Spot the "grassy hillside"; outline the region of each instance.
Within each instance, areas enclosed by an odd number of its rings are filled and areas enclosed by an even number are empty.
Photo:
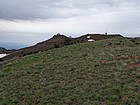
[[[64,105],[125,105],[139,105],[140,101],[140,39],[115,38],[116,39],[109,39],[95,42],[78,44],[63,47],[47,51],[48,52],[41,52],[37,54],[30,55],[7,64],[0,67],[0,105]]]

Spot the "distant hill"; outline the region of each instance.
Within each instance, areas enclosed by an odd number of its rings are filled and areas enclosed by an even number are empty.
[[[0,47],[0,50],[7,50],[3,47]]]
[[[6,48],[2,47],[0,47],[0,54],[9,54],[14,52],[17,51],[13,49],[11,50],[7,50]]]
[[[95,34],[90,34],[82,35],[81,37],[75,38],[66,37],[65,35],[58,34],[56,35],[55,35],[51,38],[50,39],[36,44],[36,45],[20,49],[14,52],[3,58],[1,59],[6,60],[7,60],[11,59],[15,57],[21,57],[27,55],[36,53],[49,50],[55,48],[64,47],[62,46],[69,45],[79,43],[83,43],[91,41],[96,41],[105,39],[119,37],[123,37],[122,35],[116,34],[111,35]]]
[[[45,51],[19,58],[12,62],[0,66],[0,105],[139,105],[140,101],[140,46],[140,39],[136,38],[130,38],[118,37],[116,38],[106,39],[93,42],[79,43],[66,46],[59,48],[55,48],[51,50]],[[55,36],[46,42],[39,43],[32,47],[41,49],[40,46],[45,46],[52,43],[53,44],[57,41],[61,45],[60,43],[64,42],[67,37],[63,36]],[[83,41],[87,37],[83,35]],[[61,38],[60,42],[59,42],[57,38]]]
[[[0,47],[0,54],[3,53],[5,53],[6,49],[4,47]]]
[[[0,47],[4,47],[4,48],[9,50],[16,49],[20,49],[26,47],[27,45],[19,43],[11,42],[0,42]]]

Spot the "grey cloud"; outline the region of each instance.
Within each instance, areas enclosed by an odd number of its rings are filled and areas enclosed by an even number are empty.
[[[17,19],[22,20],[39,19],[45,19],[58,17],[58,18],[60,17],[59,14],[62,15],[60,11],[63,7],[64,9],[63,4],[61,8],[60,9],[59,4],[56,0],[35,0],[37,1],[33,0],[12,0],[12,2],[9,2],[9,0],[1,0],[0,3],[0,18],[3,19],[12,20]],[[67,9],[66,6],[65,9]]]
[[[5,41],[21,42],[23,43],[32,44],[41,40],[47,39],[51,37],[51,35],[58,33],[58,32],[63,33],[67,35],[75,35],[75,34],[79,35],[87,33],[104,33],[107,28],[109,33],[120,33],[127,36],[139,36],[140,30],[139,32],[140,22],[139,20],[140,16],[140,1],[138,0],[0,0],[0,42]]]
[[[131,5],[137,7],[140,3],[138,0],[100,0],[11,0],[13,1],[5,0],[0,0],[0,19],[11,20],[25,20],[42,19],[61,18],[67,18],[84,15],[88,13],[88,10],[95,9],[100,9],[104,10],[105,8],[108,12],[110,9],[117,8],[118,8],[122,6],[129,6],[130,3],[136,5]],[[90,15],[91,12],[93,11],[89,12],[89,13]],[[93,12],[94,14],[94,11]]]
[[[9,0],[1,0],[0,3],[0,19],[11,20],[27,20],[38,19],[42,19],[59,18],[66,18],[75,16],[77,14],[70,12],[72,8],[71,6],[71,2],[67,0],[36,0],[12,0],[12,2],[9,2]]]

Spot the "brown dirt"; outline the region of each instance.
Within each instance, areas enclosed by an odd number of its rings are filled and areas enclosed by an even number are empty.
[[[134,56],[130,56],[126,57],[119,58],[116,60],[135,60],[137,58]]]
[[[139,62],[137,63],[136,63],[128,65],[129,68],[133,68],[140,67],[140,62]]]
[[[134,82],[136,83],[140,83],[140,79],[138,79]]]
[[[129,57],[125,57],[117,58],[116,60],[135,60],[137,58],[134,56],[127,56]],[[102,60],[98,62],[105,63],[110,63],[115,61],[115,58],[114,60]]]

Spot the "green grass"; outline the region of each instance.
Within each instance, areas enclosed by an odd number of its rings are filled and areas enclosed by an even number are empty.
[[[134,64],[140,62],[140,45],[139,47],[140,40],[136,39],[116,38],[114,39],[109,39],[95,42],[91,43],[85,43],[72,45],[61,48],[54,49],[44,52],[27,56],[20,58],[13,62],[7,64],[0,67],[0,105],[140,105],[140,67],[129,67],[129,65]]]

